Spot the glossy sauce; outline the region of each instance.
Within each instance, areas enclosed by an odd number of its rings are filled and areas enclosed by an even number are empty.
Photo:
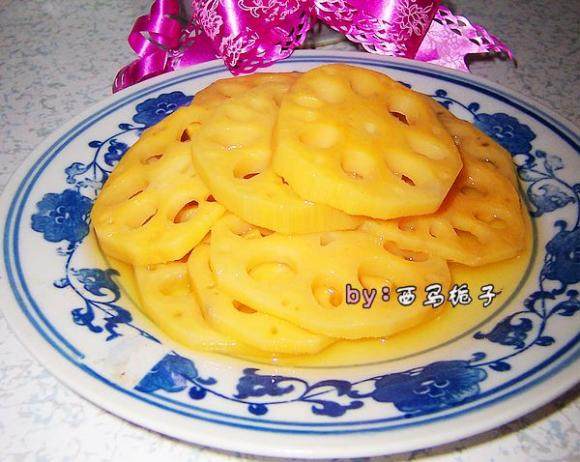
[[[533,250],[532,238],[523,252],[511,259],[479,267],[472,267],[456,264],[450,264],[453,282],[458,284],[467,283],[473,300],[469,305],[452,307],[448,304],[439,307],[440,315],[430,321],[386,339],[385,338],[348,341],[341,340],[333,344],[321,352],[314,355],[300,356],[283,356],[273,357],[271,362],[278,365],[317,367],[332,367],[367,364],[398,359],[423,352],[465,335],[473,335],[480,324],[491,317],[507,303],[518,290],[525,277]],[[116,279],[126,295],[138,305],[139,297],[131,266],[111,258],[107,259],[110,266],[120,272]],[[496,292],[500,292],[488,308],[483,308],[483,301],[477,298],[481,292],[480,287],[492,283]],[[532,236],[531,225],[528,219],[528,235]]]

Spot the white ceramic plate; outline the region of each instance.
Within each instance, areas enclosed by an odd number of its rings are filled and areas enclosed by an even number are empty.
[[[141,130],[191,100],[192,95],[215,80],[229,75],[221,64],[213,62],[152,79],[113,96],[80,115],[40,145],[15,174],[4,193],[0,211],[2,244],[1,302],[7,319],[19,338],[50,371],[78,393],[107,410],[140,425],[177,438],[222,449],[266,455],[320,458],[365,456],[417,449],[450,441],[495,427],[534,409],[571,387],[578,380],[580,247],[578,172],[580,168],[578,131],[560,117],[521,96],[476,77],[412,61],[352,53],[301,52],[271,68],[275,71],[305,70],[324,63],[344,62],[376,69],[438,99],[459,116],[475,123],[512,152],[535,224],[535,253],[519,289],[505,306],[483,324],[438,347],[403,359],[357,367],[309,369],[277,368],[186,350],[172,343],[149,322],[119,290],[105,264],[87,238],[89,209],[102,181]]]

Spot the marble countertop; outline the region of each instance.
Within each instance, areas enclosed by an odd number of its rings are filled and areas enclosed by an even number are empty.
[[[41,140],[77,112],[109,95],[112,80],[117,70],[133,58],[125,39],[134,19],[148,10],[149,0],[0,0],[0,193],[17,166]],[[107,413],[78,396],[52,377],[18,342],[0,312],[0,459],[5,461],[58,460],[90,461],[105,460],[187,460],[198,461],[257,460],[182,443],[135,426]],[[485,25],[509,44],[518,59],[518,65],[500,61],[478,61],[471,67],[474,73],[500,83],[545,104],[578,125],[580,114],[577,109],[580,98],[579,74],[580,62],[580,10],[576,1],[453,0],[455,11]],[[520,460],[567,461],[580,460],[580,402],[576,388],[557,400],[514,422],[480,435],[435,448],[375,459],[387,462],[414,459],[434,461],[493,460]]]

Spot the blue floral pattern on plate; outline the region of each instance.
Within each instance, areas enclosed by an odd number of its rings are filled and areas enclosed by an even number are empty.
[[[476,116],[474,123],[477,127],[495,140],[512,154],[525,153],[529,152],[532,148],[531,143],[536,136],[527,125],[520,124],[517,119],[504,113],[488,114],[481,113]]]
[[[176,91],[168,94],[163,94],[156,98],[148,99],[136,106],[136,113],[133,117],[133,121],[137,124],[141,124],[145,128],[154,125],[173,112],[179,107],[189,104],[193,98],[192,96],[188,96],[179,91]]]
[[[479,331],[474,334],[474,339],[506,346],[511,350],[502,356],[490,358],[482,351],[474,352],[469,359],[453,359],[435,362],[409,370],[381,375],[354,382],[343,380],[325,380],[312,383],[300,377],[266,374],[255,368],[244,368],[233,392],[225,393],[217,390],[218,381],[213,377],[204,378],[192,360],[173,352],[165,354],[134,388],[144,393],[186,393],[192,401],[199,401],[211,396],[245,406],[248,412],[257,416],[265,415],[272,406],[293,402],[308,405],[313,414],[333,418],[342,416],[349,411],[362,408],[368,400],[391,404],[404,416],[428,414],[465,403],[476,398],[481,392],[481,385],[494,373],[509,371],[514,357],[532,348],[549,346],[556,340],[545,331],[553,317],[573,317],[580,309],[578,291],[570,286],[580,281],[580,212],[579,203],[580,185],[568,183],[557,174],[564,168],[564,161],[556,155],[533,149],[534,131],[514,117],[503,113],[488,114],[479,112],[479,103],[465,104],[449,96],[445,90],[437,90],[433,97],[446,107],[457,106],[470,113],[475,124],[512,153],[529,202],[534,207],[530,214],[536,218],[574,204],[578,218],[573,224],[560,219],[555,222],[555,233],[546,246],[546,256],[538,281],[538,289],[527,297],[520,309],[506,316],[487,332]],[[93,199],[113,168],[130,145],[120,139],[129,132],[138,133],[161,120],[180,106],[191,103],[192,97],[176,91],[140,102],[132,119],[136,125],[125,123],[119,125],[119,131],[103,141],[91,141],[88,146],[95,150],[93,160],[86,164],[74,162],[64,170],[70,188],[58,193],[48,193],[37,205],[37,211],[31,218],[32,229],[42,234],[48,242],[66,242],[66,247],[56,250],[66,257],[65,277],[54,283],[57,288],[72,288],[85,305],[71,310],[73,321],[95,333],[107,332],[107,342],[119,337],[118,326],[127,325],[152,341],[158,341],[155,337],[133,324],[130,312],[119,306],[120,291],[112,277],[113,271],[94,268],[72,269],[71,260],[79,244],[88,235],[90,207]],[[95,324],[96,309],[105,311],[104,325]]]
[[[46,194],[42,200],[37,204],[38,212],[32,216],[31,226],[34,231],[41,232],[46,240],[50,242],[56,242],[67,241],[71,247],[81,241],[89,232],[88,216],[92,206],[92,201],[87,197],[82,195],[76,190],[68,189],[59,194],[53,193]]]

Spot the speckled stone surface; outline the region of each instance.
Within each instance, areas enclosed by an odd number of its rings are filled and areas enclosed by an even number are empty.
[[[133,19],[148,10],[148,0],[42,0],[0,0],[0,192],[16,167],[42,139],[77,112],[110,94],[110,84],[118,68],[133,58],[125,40]],[[130,424],[101,410],[78,396],[57,381],[24,350],[0,313],[0,461],[60,460],[83,461],[117,460],[122,461],[184,460],[199,461],[252,460],[175,441]],[[506,62],[477,62],[471,67],[474,72],[542,102],[576,124],[580,121],[577,108],[580,97],[578,74],[580,67],[580,5],[579,1],[454,0],[454,9],[485,25],[509,44],[518,58],[518,67]],[[447,461],[479,460],[566,461],[580,460],[580,401],[575,390],[515,422],[484,434],[436,448],[376,459],[383,461],[400,461],[412,459]]]

